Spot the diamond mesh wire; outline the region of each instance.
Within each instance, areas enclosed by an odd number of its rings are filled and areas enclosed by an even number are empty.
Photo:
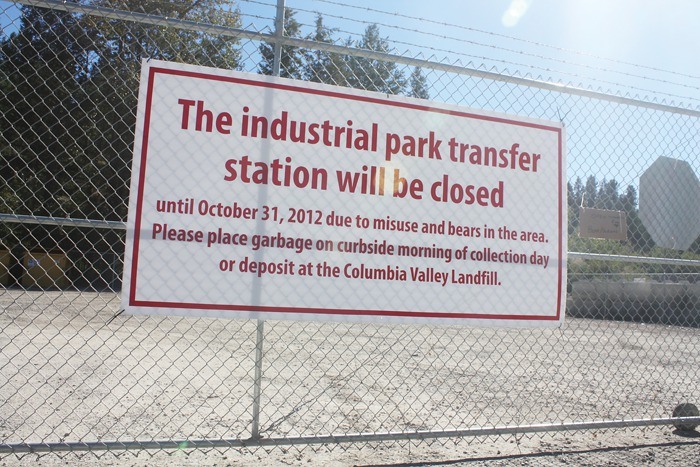
[[[263,439],[313,438],[333,435],[432,432],[457,429],[592,421],[665,418],[681,402],[699,402],[700,290],[697,261],[700,257],[699,231],[684,251],[657,244],[641,216],[639,178],[660,155],[684,161],[696,178],[700,168],[700,141],[696,116],[445,71],[383,62],[363,56],[284,46],[280,76],[377,91],[562,122],[567,130],[569,251],[615,256],[601,259],[569,259],[568,318],[559,330],[513,330],[414,325],[345,324],[271,321],[265,325],[259,432]],[[125,316],[119,306],[125,240],[123,229],[78,227],[58,220],[126,221],[140,61],[151,58],[253,72],[263,72],[272,48],[264,41],[221,36],[209,32],[160,26],[129,18],[3,4],[0,67],[1,138],[0,236],[0,444],[177,440],[248,440],[252,435],[256,322],[245,320]],[[86,5],[236,29],[241,23],[238,10],[209,1],[190,9],[159,3],[95,1]],[[628,223],[627,241],[613,241],[578,237],[580,207],[624,211]],[[351,47],[391,52],[378,36],[369,34]],[[699,203],[684,198],[679,209],[697,222]],[[313,39],[322,45],[336,43],[331,30],[318,29]],[[688,260],[683,263],[615,260],[619,256]],[[286,24],[286,33],[293,36],[294,24]],[[660,181],[672,189],[676,180]]]

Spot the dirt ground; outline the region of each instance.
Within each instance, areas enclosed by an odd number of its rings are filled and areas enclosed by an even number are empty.
[[[686,401],[700,405],[700,328],[568,318],[563,328],[514,330],[452,327],[265,321],[259,430],[262,438],[277,439],[363,433],[406,432],[669,417],[675,406]],[[2,443],[239,439],[251,437],[257,325],[256,321],[120,316],[118,294],[56,291],[46,293],[0,289],[0,439]],[[656,427],[556,432],[533,435],[511,435],[423,441],[292,446],[240,449],[28,454],[0,456],[0,465],[305,465],[699,465],[700,441],[697,432],[681,432],[669,426]]]
[[[101,466],[227,466],[325,465],[336,466],[551,466],[570,465],[601,466],[697,466],[700,458],[700,432],[680,432],[667,427],[641,430],[602,430],[527,437],[510,437],[441,442],[367,444],[360,446],[295,447],[249,450],[203,450],[73,453],[6,455],[0,462],[4,466],[40,465],[45,466],[70,465]]]

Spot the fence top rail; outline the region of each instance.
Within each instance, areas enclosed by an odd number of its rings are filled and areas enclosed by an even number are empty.
[[[603,254],[582,252],[576,252],[569,251],[567,255],[571,258],[590,260],[622,262],[671,265],[676,266],[683,266],[700,267],[700,260],[682,259],[671,258],[649,257],[626,255]]]
[[[0,222],[58,226],[65,227],[72,227],[93,228],[117,230],[126,230],[126,223],[119,221],[98,220],[90,219],[61,218],[0,213]],[[668,258],[649,257],[626,255],[600,254],[594,253],[568,251],[568,257],[587,260],[612,261],[651,264],[661,264],[677,266],[681,266],[700,267],[700,260]]]
[[[41,225],[48,225],[64,227],[81,227],[116,230],[126,230],[126,224],[121,221],[98,220],[90,219],[62,218],[40,216],[0,213],[0,221],[10,223],[15,223]]]
[[[466,67],[459,64],[452,64],[332,44],[297,38],[286,37],[272,33],[265,33],[155,15],[104,7],[65,2],[60,0],[16,0],[17,3],[29,6],[48,8],[73,13],[78,13],[159,26],[165,26],[178,29],[216,34],[229,37],[241,38],[317,50],[406,65],[419,67],[513,84],[632,106],[700,118],[700,110],[638,99],[581,88],[561,83],[508,75]]]

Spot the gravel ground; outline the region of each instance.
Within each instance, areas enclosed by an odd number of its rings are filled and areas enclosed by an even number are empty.
[[[427,430],[667,417],[679,402],[700,403],[700,329],[669,326],[568,318],[563,328],[552,330],[513,330],[428,326],[394,326],[267,321],[265,327],[260,433],[265,438]],[[0,439],[5,443],[68,441],[249,438],[251,431],[256,322],[240,320],[137,317],[120,315],[117,294],[0,290]],[[425,441],[298,446],[236,450],[65,453],[10,455],[0,458],[1,465],[318,465],[700,465],[700,439],[697,432],[681,432],[662,427],[615,429]]]
[[[378,466],[554,466],[566,465],[599,466],[695,466],[700,465],[700,432],[679,432],[669,428],[654,428],[643,430],[610,430],[542,435],[524,439],[512,437],[440,443],[430,442],[409,445],[405,443],[392,443],[345,447],[290,448],[259,449],[253,452],[236,450],[127,452],[63,453],[40,455],[29,454],[5,457],[0,465],[13,466],[39,465],[48,466],[67,465],[104,466],[184,466],[217,465],[253,466],[300,465]]]

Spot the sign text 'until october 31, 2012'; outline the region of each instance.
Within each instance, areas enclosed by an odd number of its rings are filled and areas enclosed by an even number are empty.
[[[561,124],[331,86],[151,60],[143,63],[130,199],[123,295],[126,313],[221,317],[348,320],[359,321],[524,326],[558,326],[563,319],[566,281],[566,224],[564,134]]]

